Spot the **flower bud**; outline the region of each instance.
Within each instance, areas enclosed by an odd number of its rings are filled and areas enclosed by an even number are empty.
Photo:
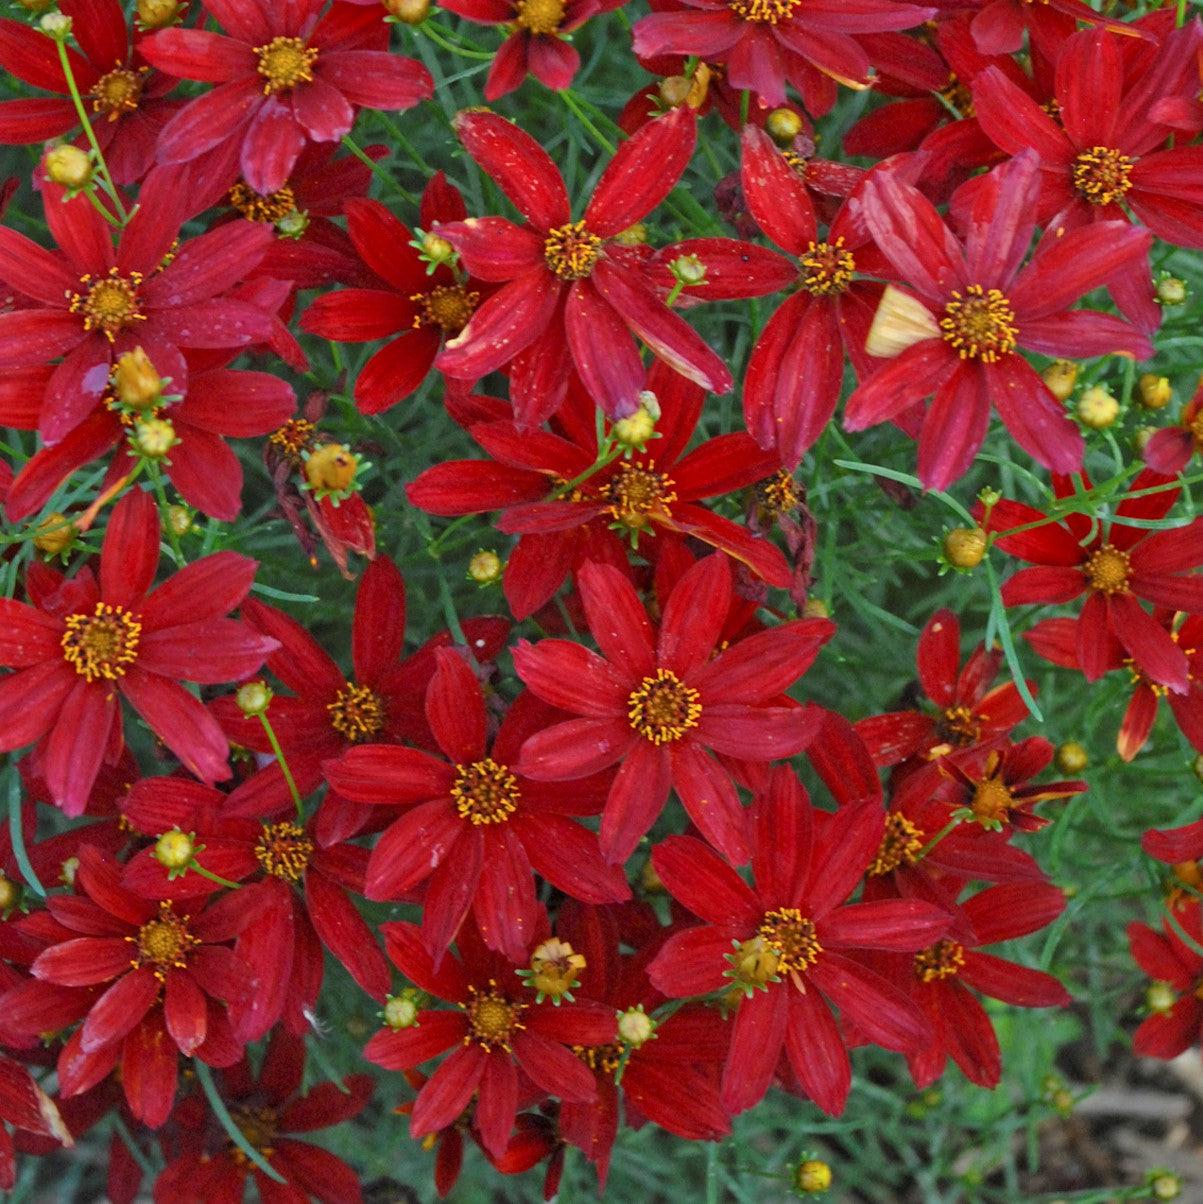
[[[1162,409],[1172,400],[1172,388],[1167,377],[1151,373],[1141,374],[1138,380],[1138,391],[1141,404],[1150,409]]]
[[[419,994],[412,988],[406,988],[398,994],[389,996],[386,1000],[382,1015],[385,1025],[396,1031],[418,1026],[419,1006]]]
[[[93,166],[89,155],[78,147],[68,144],[61,144],[48,152],[44,161],[47,177],[51,182],[71,190],[81,189],[89,183],[93,174]]]
[[[425,233],[421,240],[421,249],[426,259],[433,264],[448,262],[456,256],[455,248],[449,241],[434,233]]]
[[[33,542],[38,550],[48,555],[58,555],[70,547],[76,536],[74,525],[60,512],[52,512],[38,524]]]
[[[1165,277],[1156,283],[1156,298],[1162,305],[1175,306],[1184,304],[1188,296],[1188,288],[1185,281],[1174,277]]]
[[[1072,394],[1078,373],[1078,365],[1072,361],[1063,359],[1058,359],[1043,370],[1042,378],[1052,394],[1059,402],[1065,402]]]
[[[579,974],[586,966],[585,956],[576,953],[568,943],[552,937],[542,943],[533,950],[529,971],[521,972],[529,987],[537,992],[538,1001],[547,996],[557,1003],[563,998],[572,999],[571,991],[579,985]]]
[[[683,75],[672,75],[661,80],[658,89],[660,97],[664,104],[669,107],[677,107],[686,102],[692,87],[692,79]]]
[[[399,22],[413,26],[421,24],[429,14],[431,7],[431,0],[383,0],[383,5],[389,15]]]
[[[55,40],[65,42],[70,35],[72,28],[72,21],[70,17],[59,12],[54,12],[44,15],[39,22],[39,28],[45,34]]]
[[[194,524],[194,514],[187,506],[175,504],[168,507],[164,516],[164,524],[167,529],[178,538],[187,534],[192,528]]]
[[[1093,386],[1084,391],[1077,404],[1077,413],[1081,422],[1090,429],[1099,430],[1106,429],[1114,424],[1120,413],[1120,402],[1103,386]]]
[[[152,419],[137,422],[133,430],[131,440],[136,451],[147,459],[164,459],[172,447],[178,442],[171,422],[165,419]]]
[[[610,433],[617,444],[627,449],[642,449],[655,434],[655,419],[647,409],[641,406],[635,413],[614,423]]]
[[[758,935],[742,942],[735,942],[735,951],[725,956],[733,969],[726,974],[738,984],[751,987],[767,985],[777,974],[780,959],[762,935]]]
[[[987,549],[987,534],[981,527],[967,528],[961,527],[950,530],[944,535],[943,546],[944,557],[952,567],[964,570],[972,569],[979,565],[984,557]]]
[[[627,1046],[637,1049],[655,1037],[657,1025],[655,1020],[646,1014],[641,1004],[619,1013],[617,1019],[617,1030],[620,1041]]]
[[[61,881],[68,886],[74,886],[77,872],[79,868],[80,862],[78,856],[70,856],[61,863],[59,876]]]
[[[637,222],[614,236],[614,242],[620,245],[630,247],[644,245],[648,242],[649,232],[645,222]]]
[[[1088,753],[1084,746],[1076,741],[1067,741],[1059,746],[1056,751],[1055,758],[1057,768],[1062,772],[1073,774],[1081,773],[1088,766]]]
[[[1158,428],[1151,426],[1142,426],[1135,429],[1132,434],[1131,440],[1133,448],[1139,453],[1143,454],[1146,447]]]
[[[1146,1006],[1151,1013],[1158,1014],[1166,1014],[1172,1010],[1178,999],[1178,994],[1170,983],[1162,981],[1154,981],[1149,984],[1146,993]]]
[[[766,119],[765,128],[772,139],[781,146],[789,146],[799,134],[803,132],[803,121],[797,112],[787,107],[781,107],[771,111]]]
[[[328,493],[344,493],[353,485],[359,462],[358,458],[345,444],[327,443],[319,446],[306,456],[304,462],[304,471],[307,482],[313,490]]]
[[[176,0],[137,0],[136,11],[137,19],[142,28],[149,30],[160,29],[171,24],[179,17],[182,5]]]
[[[192,861],[195,851],[193,836],[177,828],[174,828],[159,835],[152,854],[157,862],[169,870],[181,870],[187,867]]]
[[[1148,1178],[1148,1185],[1151,1196],[1156,1200],[1165,1201],[1177,1199],[1181,1195],[1183,1184],[1181,1177],[1171,1171],[1159,1170],[1150,1172]]]
[[[151,408],[162,396],[163,382],[154,365],[142,348],[138,347],[123,354],[118,359],[112,377],[113,387],[118,400],[124,405],[141,410]]]
[[[277,219],[274,224],[277,232],[281,238],[297,240],[303,237],[309,227],[309,217],[306,212],[295,209]]]
[[[640,884],[644,894],[664,894],[666,889],[655,868],[653,863],[650,859],[645,863],[641,873]]]
[[[831,1186],[833,1179],[832,1170],[826,1162],[816,1159],[807,1159],[799,1164],[794,1173],[794,1186],[799,1193],[810,1195],[826,1192]]]
[[[807,597],[802,609],[802,617],[809,619],[830,619],[830,610],[827,604],[821,599],[817,597]]]
[[[20,7],[32,14],[37,14],[45,12],[56,4],[58,0],[17,0]]]
[[[501,578],[504,567],[504,563],[496,553],[487,549],[482,549],[471,557],[468,568],[468,578],[480,585],[490,585],[495,583]]]
[[[20,895],[20,888],[4,874],[0,872],[0,912],[7,913],[18,903]]]
[[[236,704],[245,716],[250,717],[265,715],[272,701],[273,693],[264,681],[260,680],[247,682],[240,686],[235,695]]]
[[[668,266],[674,280],[686,286],[693,286],[703,284],[706,278],[706,267],[703,261],[695,254],[680,256],[670,262]]]

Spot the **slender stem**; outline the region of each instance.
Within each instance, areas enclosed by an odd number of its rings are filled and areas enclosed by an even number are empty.
[[[203,877],[217,884],[228,888],[239,889],[241,884],[227,879],[206,869],[194,858],[187,868],[199,874]]]
[[[9,775],[8,802],[8,814],[10,837],[14,857],[22,876],[30,888],[39,896],[45,897],[47,892],[34,871],[25,848],[21,809],[21,775],[15,761],[10,760],[7,770]]]
[[[262,1153],[252,1145],[233,1119],[215,1084],[209,1067],[198,1059],[194,1059],[192,1067],[214,1114],[224,1130],[238,1148],[268,1177],[279,1184],[284,1184],[286,1180],[264,1157]]]
[[[299,819],[304,821],[304,813],[303,802],[294,777],[286,759],[272,725],[266,713],[260,713],[259,719],[288,786]]]
[[[364,152],[349,134],[343,136],[342,141],[343,146],[366,166],[376,176],[405,201],[411,204],[415,202],[415,197],[399,185],[383,167]]]
[[[186,562],[177,534],[169,519],[168,513],[170,506],[163,481],[160,467],[157,462],[149,461],[149,468],[150,478],[159,506],[162,525],[167,534],[177,566],[184,566]]]
[[[102,205],[94,190],[89,187],[83,190],[83,194],[107,223],[119,229],[122,227],[122,222],[107,210]]]
[[[439,46],[461,57],[483,61],[493,60],[496,53],[470,49],[452,42],[449,32],[428,19],[417,27],[418,31],[428,37]]]
[[[612,155],[615,153],[616,147],[594,123],[584,111],[577,98],[571,90],[567,89],[558,93],[565,104],[602,148]]]
[[[915,861],[923,859],[948,835],[961,823],[959,819],[953,818],[915,854]]]
[[[620,444],[615,444],[601,452],[593,464],[583,472],[554,491],[553,498],[562,498],[571,494],[578,486],[615,461],[622,453],[623,449]]]

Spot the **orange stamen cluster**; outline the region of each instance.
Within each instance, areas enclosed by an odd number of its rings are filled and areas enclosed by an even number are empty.
[[[687,732],[698,725],[702,711],[700,696],[697,690],[685,684],[669,669],[659,668],[654,676],[645,677],[628,698],[628,715],[631,728],[653,744],[659,745],[680,740]]]
[[[584,279],[590,275],[599,257],[602,239],[588,230],[583,221],[569,223],[553,229],[546,236],[544,247],[544,258],[549,269],[561,280]]]
[[[953,291],[939,324],[944,338],[958,353],[961,359],[979,359],[984,363],[992,363],[1013,352],[1017,344],[1018,331],[1015,325],[1015,314],[1007,297],[995,287],[987,290],[977,283],[966,287],[965,292]]]
[[[121,606],[97,602],[92,614],[77,613],[67,617],[61,643],[65,660],[75,668],[76,672],[90,682],[100,679],[115,680],[125,674],[129,665],[136,661],[142,628],[140,623]]]

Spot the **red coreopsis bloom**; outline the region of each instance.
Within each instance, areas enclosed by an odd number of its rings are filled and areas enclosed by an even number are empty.
[[[1037,50],[1051,61],[1055,61],[1063,43],[1080,22],[1105,24],[1106,28],[1134,37],[1144,37],[1135,24],[1108,21],[1082,0],[1046,0],[1036,5],[1026,0],[969,0],[969,7],[977,10],[969,27],[981,53],[989,55],[1011,55],[1023,48],[1025,30]],[[962,0],[952,0],[952,7],[963,8]],[[940,7],[944,8],[948,0],[938,0]]]
[[[628,557],[623,535],[637,541],[641,553],[652,561],[666,540],[699,539],[741,562],[775,587],[790,584],[789,566],[776,546],[698,503],[703,499],[748,486],[771,476],[779,464],[775,453],[763,453],[746,433],[720,435],[685,453],[701,416],[705,394],[659,362],[651,367],[647,382],[660,407],[655,438],[648,440],[643,450],[615,460],[565,493],[563,484],[578,480],[597,463],[599,447],[592,403],[574,388],[556,418],[557,433],[523,431],[513,420],[509,408],[488,398],[475,398],[465,404],[475,419],[467,430],[494,461],[449,461],[426,470],[406,490],[411,503],[431,513],[448,516],[500,509],[499,530],[520,537],[505,569],[505,595],[516,618],[527,618],[554,596],[567,575],[589,560],[625,567]]]
[[[435,967],[418,927],[400,921],[381,925],[387,953],[397,967],[419,990],[458,1009],[423,1009],[409,1027],[383,1029],[368,1041],[363,1056],[388,1070],[407,1070],[451,1050],[422,1088],[412,1108],[410,1129],[415,1139],[442,1130],[458,1119],[476,1094],[474,1120],[484,1148],[496,1158],[504,1153],[514,1126],[518,1096],[587,1102],[597,1095],[593,1072],[572,1052],[574,1047],[611,1045],[617,1037],[614,1009],[584,1000],[537,1003],[536,991],[526,986],[516,971],[526,969],[488,950],[472,924],[465,925],[457,938],[458,956],[448,955]]]
[[[1024,267],[1034,228],[1040,169],[1037,155],[1029,150],[988,174],[975,199],[964,243],[954,236],[930,202],[916,189],[882,171],[867,183],[860,203],[865,223],[898,277],[914,290],[914,295],[888,286],[871,328],[866,350],[873,354],[898,357],[859,385],[846,403],[845,428],[857,431],[893,418],[934,392],[919,438],[918,474],[927,488],[944,488],[965,473],[985,436],[992,403],[1015,440],[1039,462],[1061,473],[1080,469],[1084,445],[1080,432],[1018,349],[1074,358],[1122,352],[1142,359],[1152,353],[1147,339],[1119,317],[1069,307],[1078,297],[1112,280],[1128,263],[1148,253],[1151,234],[1121,222],[1101,222],[1069,231],[1048,231]]]
[[[727,768],[713,754],[761,764],[797,754],[814,738],[823,714],[817,707],[801,705],[783,695],[808,669],[836,628],[824,619],[794,621],[742,639],[713,655],[733,600],[728,558],[713,554],[697,562],[677,581],[664,606],[657,634],[628,578],[612,567],[590,563],[579,572],[579,588],[589,627],[602,655],[562,639],[520,644],[514,652],[515,669],[528,688],[547,702],[580,717],[533,735],[524,746],[517,768],[526,775],[547,781],[574,780],[622,762],[607,797],[600,831],[602,852],[615,864],[625,861],[658,817],[672,788],[701,833],[735,865],[747,862],[746,817]]]
[[[488,112],[461,111],[454,124],[467,151],[527,219],[521,227],[501,217],[474,218],[437,226],[435,232],[455,246],[467,271],[477,279],[504,283],[475,313],[464,330],[446,345],[435,365],[448,376],[472,382],[507,364],[516,419],[522,427],[535,426],[556,411],[564,397],[572,367],[588,392],[612,419],[633,414],[646,378],[635,337],[670,367],[706,389],[723,394],[731,388],[732,376],[719,358],[689,325],[668,307],[646,277],[639,251],[621,246],[614,238],[641,220],[666,198],[689,162],[697,136],[694,112],[682,107],[650,123],[621,145],[602,175],[580,221],[573,220],[566,186],[552,159],[533,138],[508,121]]]
[[[293,1202],[312,1199],[349,1204],[360,1204],[362,1196],[358,1175],[340,1157],[296,1137],[352,1120],[366,1108],[375,1085],[370,1075],[352,1075],[341,1083],[322,1081],[301,1095],[306,1050],[300,1040],[282,1029],[274,1032],[258,1074],[253,1074],[246,1059],[219,1072],[219,1091],[237,1127],[285,1182],[283,1188],[269,1179],[239,1151],[196,1093],[181,1103],[175,1114],[182,1150],[155,1179],[155,1204],[172,1204],[200,1200],[242,1202],[248,1181],[253,1179],[263,1199]]]
[[[187,392],[187,365],[181,349],[231,350],[269,341],[273,334],[272,317],[255,305],[223,295],[253,271],[271,244],[271,231],[262,225],[234,222],[176,246],[182,218],[182,201],[169,174],[155,170],[141,188],[138,207],[113,250],[111,228],[83,195],[65,201],[62,189],[43,183],[44,214],[59,251],[46,250],[9,227],[0,227],[0,280],[29,300],[28,307],[0,314],[0,369],[34,370],[62,357],[46,386],[39,426],[44,441],[54,444],[95,411],[109,383],[110,367],[120,355],[141,345],[161,376],[170,379],[175,393]]]
[[[1116,508],[1114,521],[1096,526],[1085,515],[1069,513],[1062,522],[1051,522],[1042,511],[1004,499],[990,512],[989,525],[1000,534],[995,543],[1003,551],[1035,566],[1015,573],[1002,586],[1002,600],[1008,606],[1032,603],[1067,603],[1087,593],[1075,633],[1078,665],[1091,682],[1128,656],[1148,679],[1181,695],[1188,691],[1189,668],[1186,653],[1173,639],[1166,627],[1140,605],[1138,599],[1189,613],[1203,613],[1203,579],[1190,572],[1203,563],[1203,518],[1171,530],[1155,531],[1123,522],[1127,518],[1144,521],[1164,519],[1178,499],[1178,486],[1139,495],[1166,484],[1168,479],[1146,469],[1132,481],[1132,489]],[[1053,480],[1058,496],[1072,496],[1073,488],[1068,479]],[[1041,524],[1011,536],[1004,532],[1027,523]]]
[[[962,668],[960,656],[960,625],[956,615],[942,608],[926,623],[919,637],[916,660],[919,684],[926,698],[937,708],[935,714],[917,708],[875,716],[859,721],[854,727],[878,765],[893,766],[917,757],[931,759],[1005,738],[1029,713],[1013,681],[992,686],[1002,662],[1002,652],[977,645]],[[1035,694],[1035,682],[1028,685]]]
[[[265,0],[204,0],[204,7],[227,33],[175,28],[155,32],[140,44],[147,61],[175,76],[219,85],[191,102],[164,127],[157,146],[160,163],[186,163],[230,140],[240,145],[241,178],[263,197],[284,187],[302,150],[310,142],[336,143],[352,130],[356,105],[381,110],[403,110],[431,97],[434,83],[423,65],[382,49],[388,35],[379,12],[321,0],[298,0],[283,7]]]
[[[737,988],[740,996],[722,1082],[722,1104],[734,1114],[754,1106],[767,1091],[784,1052],[797,1079],[813,1101],[831,1115],[843,1111],[851,1076],[847,1051],[830,1004],[870,1040],[891,1050],[913,1051],[931,1035],[917,1007],[899,989],[854,958],[857,952],[872,950],[915,952],[935,942],[949,929],[949,912],[924,901],[903,898],[848,904],[881,843],[885,816],[878,804],[866,803],[830,814],[815,811],[791,770],[780,768],[753,807],[752,887],[699,840],[674,835],[654,848],[652,863],[669,893],[704,924],[681,929],[668,939],[648,970],[652,983],[668,997],[686,997]]]
[[[1203,960],[1196,948],[1203,940],[1200,904],[1196,899],[1174,909],[1174,918],[1190,940],[1189,944],[1180,936],[1175,925],[1164,919],[1161,932],[1143,923],[1130,923],[1127,930],[1132,956],[1138,965],[1153,981],[1151,987],[1160,987],[1159,995],[1173,994],[1173,1001],[1159,998],[1133,1035],[1133,1049],[1141,1056],[1168,1059],[1175,1058],[1199,1042],[1203,1023],[1203,996],[1199,993],[1203,979]]]
[[[141,180],[154,165],[156,143],[162,128],[183,102],[164,99],[179,81],[149,68],[141,59],[119,0],[64,0],[57,8],[72,20],[72,33],[80,49],[66,48],[68,61],[108,168],[115,182],[124,185]],[[32,97],[0,102],[0,144],[18,145],[41,142],[67,134],[78,126],[79,120],[53,39],[17,21],[1,20],[0,25],[0,66],[27,84],[54,93],[56,97]]]
[[[228,743],[213,717],[180,683],[181,679],[208,685],[240,680],[256,671],[277,644],[227,615],[248,596],[257,563],[232,552],[221,552],[193,562],[152,590],[160,550],[160,514],[151,495],[135,488],[114,507],[105,535],[97,579],[87,567],[55,587],[30,592],[33,605],[0,599],[4,631],[0,646],[0,663],[16,671],[0,679],[0,746],[9,751],[37,741],[34,756],[56,803],[70,815],[82,814],[103,760],[114,761],[122,746],[119,697],[124,697],[143,720],[192,773],[210,783],[230,777]]]
[[[363,413],[380,413],[410,395],[426,378],[444,340],[457,336],[466,326],[481,298],[481,285],[444,263],[428,273],[427,262],[413,245],[414,234],[376,200],[361,198],[347,201],[348,234],[369,275],[377,278],[371,285],[322,294],[304,311],[302,329],[332,341],[355,342],[389,339],[365,364],[355,383],[355,400]],[[424,190],[421,211],[421,228],[428,231],[436,224],[461,220],[466,213],[460,193],[439,175]]]
[[[460,651],[441,648],[426,700],[426,713],[444,760],[411,748],[373,744],[355,747],[324,768],[333,790],[364,803],[416,804],[386,829],[371,854],[366,880],[366,896],[380,900],[400,898],[428,879],[421,929],[427,948],[437,962],[471,909],[486,945],[517,961],[525,955],[538,915],[532,869],[568,895],[592,903],[614,902],[630,897],[622,870],[604,863],[594,833],[569,819],[570,815],[596,814],[608,784],[608,776],[568,787],[530,780],[514,769],[523,740],[559,716],[529,697],[516,701],[490,744],[484,696],[478,681]]]

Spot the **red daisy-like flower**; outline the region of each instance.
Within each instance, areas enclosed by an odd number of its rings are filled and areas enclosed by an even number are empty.
[[[1176,476],[1185,469],[1193,454],[1203,453],[1203,380],[1193,396],[1185,406],[1177,423],[1155,432],[1145,445],[1142,454],[1147,465],[1156,472],[1169,476]]]
[[[183,164],[230,140],[240,145],[241,178],[263,197],[282,189],[307,142],[337,142],[352,130],[356,105],[387,111],[408,109],[433,95],[433,82],[425,66],[381,48],[388,38],[379,12],[321,0],[297,0],[282,7],[267,0],[204,0],[204,7],[227,33],[177,27],[153,33],[140,44],[147,61],[174,76],[220,85],[192,101],[165,126],[158,143],[160,163]]]
[[[985,435],[992,403],[1015,440],[1039,462],[1061,473],[1080,469],[1084,446],[1081,434],[1018,348],[1071,359],[1120,352],[1144,359],[1152,353],[1147,338],[1117,316],[1068,308],[1077,298],[1114,278],[1126,265],[1147,253],[1152,235],[1123,222],[1101,222],[1069,231],[1049,231],[1024,267],[1035,223],[1040,160],[1029,150],[988,174],[974,202],[967,234],[962,244],[921,192],[883,171],[866,184],[861,203],[863,218],[884,256],[915,295],[888,286],[873,322],[866,349],[872,354],[898,357],[859,385],[847,402],[844,425],[856,431],[893,418],[934,392],[919,438],[918,474],[927,488],[944,488],[965,473]]]
[[[302,316],[301,327],[308,332],[336,342],[364,342],[384,338],[390,340],[366,362],[356,381],[354,396],[362,413],[380,413],[409,396],[426,379],[444,341],[459,335],[481,301],[481,285],[444,263],[428,273],[428,263],[413,245],[415,235],[378,201],[361,197],[345,204],[350,239],[373,281],[367,286],[326,293],[314,299]],[[421,228],[429,231],[435,224],[458,221],[467,215],[461,195],[439,172],[422,193]]]
[[[1138,921],[1128,925],[1127,932],[1133,959],[1153,981],[1150,988],[1151,1011],[1133,1033],[1133,1048],[1138,1055],[1169,1060],[1178,1056],[1199,1042],[1203,1023],[1203,960],[1196,948],[1203,941],[1203,921],[1197,899],[1174,909],[1175,925],[1165,918],[1160,932]],[[1189,944],[1179,935],[1178,927],[1189,937]]]
[[[526,969],[487,949],[472,923],[464,926],[457,939],[458,955],[447,955],[436,966],[416,925],[392,921],[381,926],[387,953],[399,970],[421,991],[458,1009],[423,1009],[409,1027],[383,1029],[368,1041],[363,1056],[388,1070],[407,1070],[453,1049],[426,1081],[412,1108],[410,1130],[415,1139],[440,1131],[458,1119],[476,1094],[474,1120],[484,1148],[496,1158],[505,1153],[514,1125],[519,1093],[525,1098],[544,1096],[557,1100],[588,1102],[597,1095],[594,1074],[573,1052],[573,1047],[612,1045],[617,1035],[614,1009],[584,1000],[539,1003],[516,971]]]
[[[9,227],[0,227],[0,279],[30,301],[28,307],[0,314],[0,369],[33,370],[62,357],[46,386],[38,430],[49,444],[57,442],[94,412],[109,384],[110,368],[120,355],[141,345],[163,378],[170,378],[175,392],[186,393],[188,372],[182,349],[232,350],[272,340],[272,317],[256,305],[224,295],[255,269],[271,243],[271,231],[262,225],[236,221],[176,246],[183,214],[177,185],[168,172],[154,171],[141,188],[138,206],[114,250],[110,227],[83,195],[65,201],[62,189],[43,183],[44,214],[59,251],[45,249]]]
[[[921,691],[937,709],[936,715],[916,708],[875,716],[859,721],[854,727],[878,765],[893,766],[917,757],[930,759],[987,743],[996,743],[1027,717],[1028,710],[1013,681],[992,687],[1002,662],[1002,652],[977,645],[962,668],[960,657],[961,628],[955,613],[941,608],[924,626],[917,645],[917,670]],[[1036,683],[1027,683],[1034,694]]]
[[[533,735],[522,748],[518,771],[542,781],[574,780],[621,763],[604,808],[600,834],[603,853],[615,864],[625,861],[658,817],[672,788],[703,835],[735,865],[747,862],[746,817],[728,770],[710,753],[760,764],[797,754],[815,737],[823,714],[817,707],[801,705],[783,695],[807,670],[836,628],[826,619],[799,620],[741,639],[714,655],[733,597],[728,558],[713,554],[697,562],[677,582],[664,605],[657,634],[628,578],[612,567],[589,563],[577,577],[588,626],[602,655],[562,639],[519,644],[514,653],[515,670],[528,687],[547,702],[580,717]]]
[[[450,516],[500,509],[499,530],[520,537],[505,569],[505,594],[516,619],[527,618],[554,596],[568,574],[590,560],[625,567],[628,555],[623,535],[637,541],[643,555],[652,561],[665,541],[699,539],[748,566],[772,586],[789,586],[791,573],[779,549],[742,526],[698,504],[703,499],[751,485],[770,476],[778,467],[777,454],[762,452],[747,434],[720,435],[685,453],[702,413],[705,392],[658,362],[650,370],[647,383],[660,408],[655,437],[643,447],[580,480],[597,463],[599,446],[592,402],[574,388],[556,418],[557,433],[521,430],[504,404],[480,397],[459,405],[474,418],[467,430],[494,461],[449,461],[426,470],[406,489],[410,502],[429,513]],[[580,482],[565,493],[565,483]]]
[[[873,58],[856,36],[913,28],[932,16],[936,9],[890,0],[866,0],[853,10],[835,0],[686,0],[687,6],[677,11],[655,12],[635,23],[634,50],[640,57],[667,54],[693,55],[724,65],[727,79],[733,88],[751,91],[769,108],[784,104],[787,82],[797,89],[809,111],[818,116],[830,110],[836,96],[835,82],[863,88],[867,86]]]
[[[1082,0],[1046,0],[1038,5],[1025,0],[967,0],[937,0],[939,7],[970,8],[977,10],[972,18],[970,29],[979,50],[985,55],[1011,55],[1023,48],[1025,31],[1039,52],[1051,61],[1056,61],[1061,46],[1080,22],[1099,24],[1131,37],[1147,37],[1135,24],[1108,21]]]
[[[734,1114],[752,1107],[765,1095],[784,1052],[797,1079],[813,1101],[831,1115],[843,1111],[851,1076],[846,1046],[830,1008],[831,1003],[870,1040],[891,1050],[913,1051],[931,1036],[927,1022],[903,992],[849,954],[870,950],[916,952],[939,939],[949,929],[949,912],[920,900],[894,899],[848,904],[881,842],[885,813],[874,803],[844,808],[833,814],[816,812],[791,771],[781,767],[753,807],[752,887],[699,840],[674,835],[653,849],[652,864],[671,895],[704,924],[680,930],[670,937],[648,969],[652,983],[669,998],[702,995],[737,987],[744,995],[738,1002],[722,1083],[722,1104]]]
[[[180,683],[181,679],[208,685],[240,680],[256,671],[277,643],[226,616],[248,596],[257,563],[230,551],[220,552],[192,563],[152,590],[160,549],[160,514],[151,495],[135,488],[115,506],[105,533],[97,580],[87,567],[68,580],[31,591],[32,605],[0,599],[4,630],[0,645],[0,663],[16,671],[0,679],[0,746],[9,751],[37,741],[34,755],[56,803],[70,815],[82,814],[103,759],[114,760],[121,748],[120,695],[190,771],[209,783],[230,777],[228,742],[212,716]]]
[[[505,282],[475,313],[464,330],[446,345],[435,365],[448,376],[472,382],[507,364],[517,422],[524,427],[535,426],[556,411],[564,397],[572,367],[587,391],[612,419],[634,413],[646,376],[634,335],[670,367],[706,389],[723,394],[732,387],[731,373],[697,333],[667,306],[646,277],[639,251],[619,245],[614,238],[641,220],[667,197],[690,160],[696,139],[696,118],[684,107],[651,122],[621,146],[599,180],[581,220],[573,221],[566,186],[552,159],[532,137],[502,118],[487,112],[461,111],[454,124],[467,151],[527,219],[521,227],[501,217],[472,218],[435,227],[456,249],[468,273],[484,281]]]
[[[253,1074],[246,1059],[219,1072],[220,1095],[237,1127],[285,1182],[283,1187],[270,1180],[238,1150],[200,1097],[193,1093],[174,1113],[182,1150],[155,1179],[155,1200],[160,1204],[190,1200],[242,1202],[247,1182],[253,1180],[264,1200],[317,1200],[351,1204],[360,1204],[363,1198],[358,1175],[346,1162],[326,1150],[295,1137],[350,1121],[365,1110],[375,1085],[370,1075],[352,1075],[342,1082],[322,1081],[301,1095],[306,1056],[303,1041],[281,1029],[273,1034],[258,1074]]]
[[[1203,579],[1191,573],[1203,562],[1203,518],[1171,530],[1156,531],[1125,523],[1127,517],[1140,522],[1163,520],[1179,498],[1179,487],[1159,489],[1169,480],[1147,469],[1133,480],[1130,492],[1116,507],[1114,521],[1096,525],[1083,514],[1068,513],[1060,523],[1032,507],[1004,499],[990,512],[989,527],[1000,534],[994,542],[1003,551],[1035,566],[1015,573],[1002,586],[1002,600],[1008,606],[1035,603],[1067,603],[1087,592],[1076,630],[1077,660],[1088,681],[1095,681],[1127,655],[1150,680],[1179,694],[1188,692],[1189,668],[1186,654],[1162,624],[1139,604],[1138,599],[1189,613],[1203,613]],[[1072,496],[1072,482],[1054,478],[1057,497]],[[1031,523],[1038,524],[1011,536],[1007,530]]]
[[[141,180],[154,165],[156,144],[161,130],[183,102],[164,99],[179,81],[149,68],[139,56],[139,38],[133,38],[119,0],[63,0],[57,10],[72,20],[72,33],[82,54],[68,47],[66,52],[75,84],[89,113],[93,130],[113,179],[122,186]],[[38,96],[0,102],[0,144],[19,145],[42,142],[64,135],[78,126],[79,120],[54,41],[32,27],[10,20],[0,20],[0,66],[27,84],[57,94],[56,98]]]
[[[370,744],[354,748],[324,767],[333,790],[364,803],[416,804],[388,827],[372,851],[364,891],[371,899],[399,899],[428,879],[421,927],[428,951],[438,961],[471,909],[486,945],[519,962],[526,953],[538,915],[532,870],[569,895],[595,904],[629,899],[629,888],[620,868],[605,865],[594,834],[568,817],[596,813],[608,784],[608,776],[567,787],[530,780],[514,768],[523,741],[558,717],[529,697],[515,702],[491,743],[488,739],[488,718],[480,683],[459,651],[442,648],[435,653],[438,665],[426,696],[426,714],[444,760],[414,749]]]

